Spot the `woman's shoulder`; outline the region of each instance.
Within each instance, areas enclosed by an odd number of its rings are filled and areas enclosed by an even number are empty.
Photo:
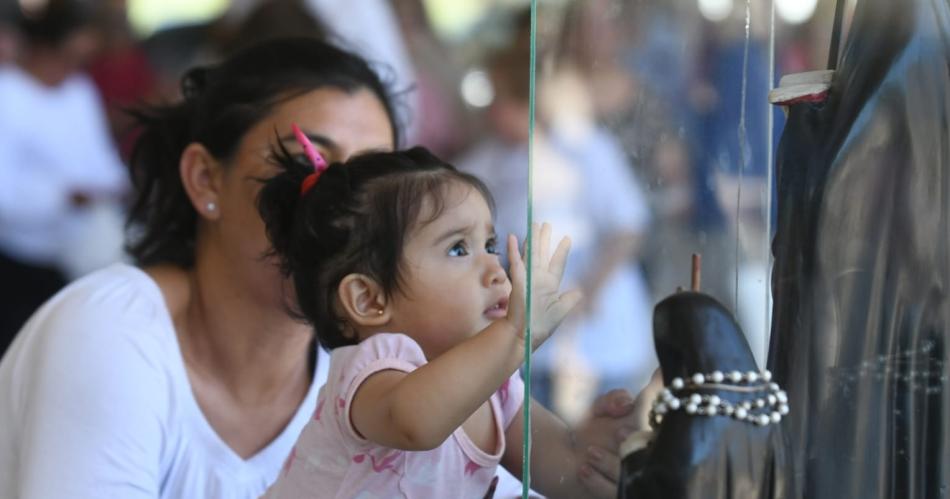
[[[139,268],[125,264],[115,264],[83,277],[67,286],[37,312],[37,316],[42,317],[48,320],[65,314],[74,320],[92,321],[103,326],[134,323],[157,326],[171,326],[169,313],[160,289],[154,280]]]
[[[145,341],[154,351],[155,343],[168,344],[175,341],[174,327],[160,290],[154,281],[140,269],[126,264],[115,264],[74,281],[43,305],[29,320],[20,331],[13,347],[18,343],[36,346],[47,345],[96,344],[105,349],[126,348],[138,349]]]
[[[163,304],[161,292],[145,273],[135,267],[117,264],[88,275],[70,284],[46,303],[27,321],[0,362],[0,400],[11,401],[22,417],[29,406],[48,407],[52,404],[66,404],[67,398],[79,406],[93,411],[135,403],[164,414],[159,407],[167,407],[172,385],[181,387],[183,378],[174,330]]]
[[[30,447],[36,456],[19,464],[34,471],[36,476],[51,473],[71,477],[62,483],[36,484],[38,490],[57,490],[46,497],[88,496],[74,491],[81,489],[91,496],[129,497],[132,492],[159,491],[159,480],[168,473],[186,436],[183,430],[191,413],[190,392],[172,325],[163,310],[162,295],[146,273],[127,265],[114,265],[73,282],[40,308],[21,330],[0,363],[0,420],[8,421],[21,432],[0,445],[0,454],[8,451],[10,445]]]

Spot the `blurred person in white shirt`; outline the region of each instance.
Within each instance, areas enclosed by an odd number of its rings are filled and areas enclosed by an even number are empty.
[[[119,202],[128,189],[127,174],[111,138],[101,102],[92,82],[80,70],[100,46],[90,7],[72,0],[51,0],[32,10],[21,10],[17,25],[24,45],[14,62],[0,65],[0,276],[0,353],[33,310],[71,279],[117,260],[122,256],[122,216]]]

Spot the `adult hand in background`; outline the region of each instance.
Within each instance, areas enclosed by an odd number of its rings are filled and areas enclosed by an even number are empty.
[[[629,437],[645,442],[652,433],[648,420],[651,403],[663,387],[662,377],[658,368],[650,381],[635,399],[627,390],[613,390],[597,398],[594,402],[589,416],[575,428],[575,440],[578,451],[586,454],[586,462],[580,462],[579,476],[582,482],[596,497],[616,493],[620,470],[621,455],[620,450],[621,444]]]

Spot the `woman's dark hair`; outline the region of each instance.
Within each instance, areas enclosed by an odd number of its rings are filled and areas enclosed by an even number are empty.
[[[291,279],[295,287],[296,303],[290,309],[291,314],[312,324],[319,333],[319,342],[327,349],[358,343],[356,339],[344,335],[344,323],[338,316],[334,305],[337,289],[344,276],[353,273],[364,274],[377,282],[388,297],[400,289],[404,245],[410,232],[436,219],[445,208],[446,196],[451,186],[468,185],[480,193],[494,213],[493,200],[486,186],[474,176],[461,172],[436,157],[422,146],[403,151],[369,153],[354,157],[344,163],[334,163],[324,172],[311,190],[301,197],[300,191],[303,180],[314,169],[301,157],[290,156],[284,148],[275,151],[274,159],[283,171],[266,181],[259,195],[258,206],[282,272]],[[432,210],[422,210],[426,200],[431,202]]]
[[[193,265],[197,222],[197,215],[183,187],[179,172],[179,159],[189,143],[201,143],[215,157],[225,163],[231,159],[245,133],[282,102],[316,89],[328,87],[351,93],[364,89],[372,92],[385,108],[393,133],[393,143],[399,145],[399,127],[392,97],[387,86],[372,67],[361,57],[312,37],[272,39],[242,50],[218,65],[195,68],[186,73],[181,84],[184,101],[173,105],[141,109],[132,113],[141,126],[141,134],[132,152],[130,166],[136,194],[127,224],[135,233],[128,243],[128,249],[139,265],[169,263],[188,268]]]
[[[30,44],[46,46],[58,46],[76,31],[93,26],[96,11],[88,4],[80,0],[50,0],[39,4],[35,7],[21,7],[17,13],[17,25],[20,32]]]

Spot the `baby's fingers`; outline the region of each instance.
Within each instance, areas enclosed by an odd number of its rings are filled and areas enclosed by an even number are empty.
[[[533,239],[532,243],[533,247],[532,255],[534,259],[532,264],[536,267],[545,265],[548,261],[550,252],[550,243],[552,228],[549,223],[544,223],[539,226],[533,223]]]
[[[548,269],[556,278],[559,284],[561,280],[566,266],[567,260],[571,247],[571,242],[570,238],[565,236],[561,239],[549,264]]]
[[[509,272],[513,287],[523,287],[525,282],[526,276],[525,265],[521,253],[519,253],[517,239],[515,235],[509,233],[508,240]]]
[[[512,289],[509,298],[509,304],[507,317],[520,329],[524,327],[525,315],[526,272],[524,263],[521,256],[518,252],[517,238],[513,235],[509,235],[508,241],[509,267],[509,271]]]
[[[528,262],[530,254],[530,263],[535,269],[543,266],[547,262],[550,246],[551,225],[547,223],[539,224],[534,222],[531,226],[530,237],[525,239],[523,246],[523,260]]]

